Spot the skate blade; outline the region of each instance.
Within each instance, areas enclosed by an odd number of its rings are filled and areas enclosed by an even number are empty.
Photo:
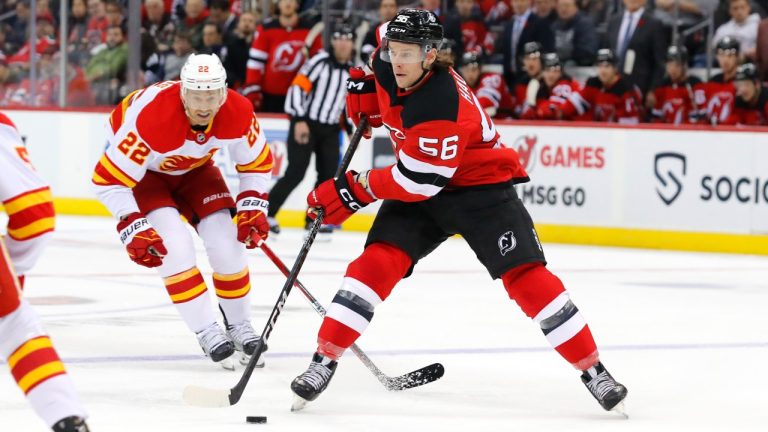
[[[611,409],[611,412],[613,412],[621,416],[625,419],[629,419],[629,418],[623,399],[622,401],[618,403],[615,407]]]
[[[294,398],[293,403],[291,407],[291,412],[296,412],[301,410],[306,407],[307,403],[309,402],[305,399],[297,395],[294,395]]]
[[[229,371],[235,371],[235,364],[234,359],[235,355],[233,353],[233,355],[220,361],[219,363],[222,368]]]
[[[239,363],[244,366],[246,366],[250,363],[251,356],[241,352],[239,356]],[[262,355],[258,360],[255,366],[255,368],[264,368],[265,366],[265,361]]]

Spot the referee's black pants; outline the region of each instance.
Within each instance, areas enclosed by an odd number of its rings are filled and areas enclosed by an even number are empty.
[[[291,118],[288,134],[287,145],[287,154],[288,164],[284,176],[278,180],[269,193],[269,216],[274,217],[282,206],[290,194],[304,178],[313,152],[315,153],[315,164],[317,176],[316,186],[324,181],[333,177],[338,166],[340,157],[339,144],[339,136],[340,128],[338,124],[328,125],[308,120],[310,135],[309,143],[303,145],[296,142],[294,135],[295,119]]]

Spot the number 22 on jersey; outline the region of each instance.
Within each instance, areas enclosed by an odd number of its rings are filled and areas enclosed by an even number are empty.
[[[139,165],[143,165],[146,160],[146,158],[150,153],[150,149],[146,144],[139,140],[136,134],[132,131],[127,134],[127,135],[117,146],[118,149],[132,161]]]

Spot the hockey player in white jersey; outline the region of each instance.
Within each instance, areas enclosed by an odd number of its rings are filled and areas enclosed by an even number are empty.
[[[181,81],[162,82],[130,94],[111,113],[108,146],[93,173],[93,184],[99,199],[119,221],[116,229],[131,259],[142,266],[157,268],[171,299],[190,330],[195,333],[204,352],[216,363],[228,358],[237,350],[250,356],[259,340],[250,323],[250,279],[243,242],[249,249],[257,246],[251,239],[254,232],[266,239],[269,228],[266,218],[272,157],[249,101],[226,87],[226,72],[216,55],[191,55],[181,70]],[[213,284],[227,332],[218,325],[204,278],[197,266],[192,238],[180,216],[184,216],[202,238],[213,273]],[[233,200],[220,172],[211,159],[222,147],[227,147],[240,178],[239,195]],[[236,214],[237,226],[231,221]]]
[[[43,329],[40,320],[28,303],[21,298],[24,275],[34,265],[53,231],[55,215],[50,190],[46,182],[36,172],[29,161],[25,147],[15,126],[8,117],[0,112],[0,199],[9,218],[7,226],[7,237],[0,236],[0,358],[7,363],[13,377],[39,417],[55,432],[88,432],[88,427],[85,422],[86,412],[79,399],[72,382],[50,339]]]

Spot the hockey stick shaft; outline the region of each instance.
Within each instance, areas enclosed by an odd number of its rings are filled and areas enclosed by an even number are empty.
[[[313,223],[276,302],[261,334],[261,338],[254,352],[239,381],[229,392],[229,399],[230,405],[236,404],[240,399],[259,359],[265,350],[266,344],[274,328],[276,322],[284,306],[311,247],[324,217],[324,211],[320,209]],[[347,169],[368,124],[367,117],[362,117],[357,129],[350,140],[349,146],[335,174],[335,178],[343,175]]]
[[[392,378],[383,373],[373,362],[360,347],[353,343],[350,348],[358,358],[376,377],[388,390],[396,390],[395,383],[406,380],[402,377]],[[296,279],[294,285],[298,288],[311,304],[313,308],[319,315],[324,317],[327,311],[300,281]],[[289,276],[289,270],[279,257],[269,248],[265,242],[261,241],[259,245],[262,250],[267,256],[285,276]],[[406,374],[407,377],[412,374]]]

